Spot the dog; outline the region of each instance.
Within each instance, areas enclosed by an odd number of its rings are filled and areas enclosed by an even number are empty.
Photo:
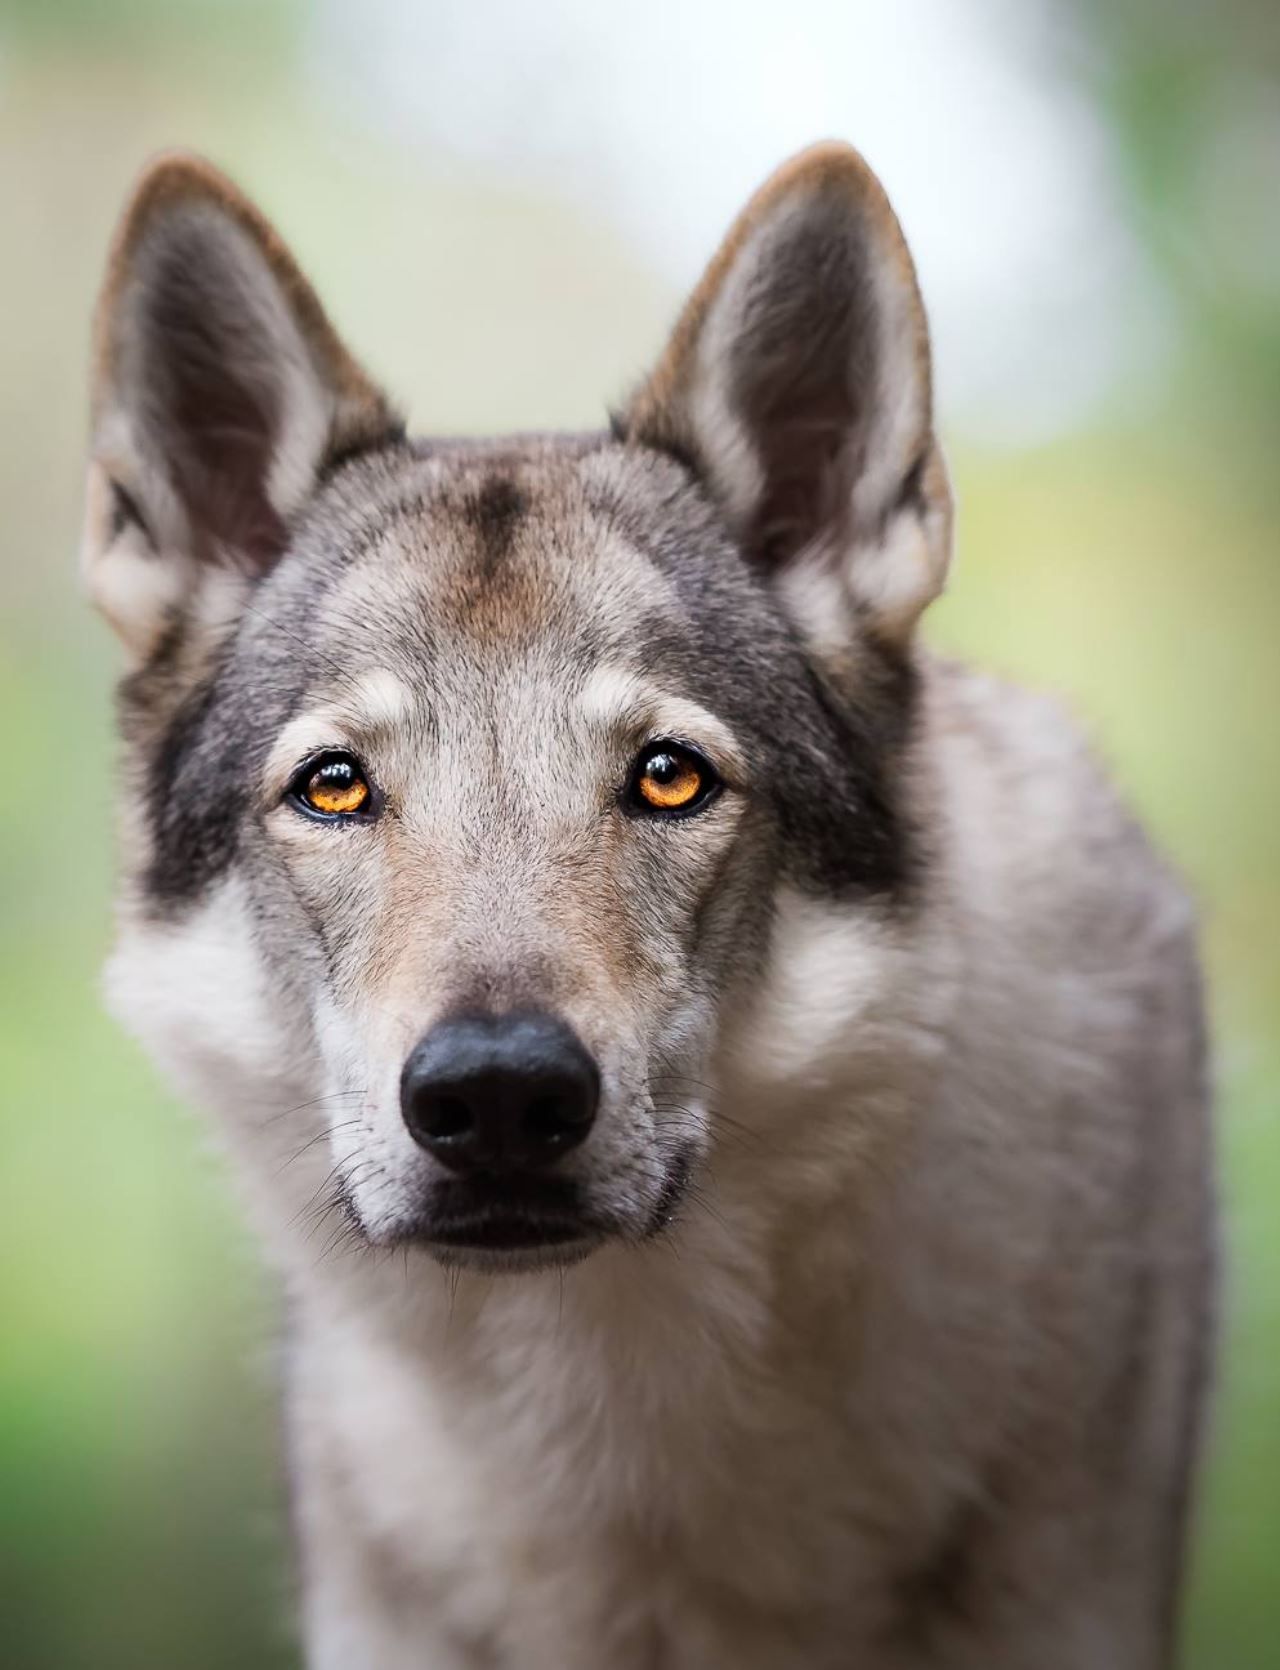
[[[880,185],[856,151],[825,143],[785,164],[733,225],[650,373],[600,434],[420,441],[344,345],[272,225],[210,164],[171,154],[146,171],[120,223],[97,315],[84,564],[89,592],[122,641],[119,929],[107,976],[111,1004],[185,1095],[215,1111],[248,1211],[287,1293],[287,1419],[306,1659],[317,1670],[1137,1670],[1169,1664],[1214,1337],[1214,1187],[1194,911],[1056,703],[930,655],[916,628],[948,572],[953,504],[933,419],[927,320],[906,242]]]

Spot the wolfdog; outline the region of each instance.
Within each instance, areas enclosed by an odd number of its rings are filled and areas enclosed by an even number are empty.
[[[827,143],[784,165],[735,222],[650,373],[599,434],[417,440],[344,345],[275,230],[226,178],[195,157],[162,157],[138,184],[115,241],[97,320],[85,568],[91,595],[123,641],[120,893],[110,1001],[186,1096],[214,1109],[252,1218],[287,1292],[287,1415],[306,1657],[315,1670],[1135,1670],[1169,1664],[1213,1328],[1214,1213],[1205,1057],[1192,909],[1056,704],[931,656],[915,629],[948,570],[952,496],[933,422],[927,323],[911,258],[881,186],[856,151]]]

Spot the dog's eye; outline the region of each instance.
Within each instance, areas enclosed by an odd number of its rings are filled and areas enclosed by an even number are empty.
[[[631,811],[664,815],[685,815],[701,809],[720,787],[719,779],[708,762],[691,748],[675,742],[664,740],[649,744],[639,756],[633,768],[628,791],[628,801]]]
[[[369,782],[357,760],[348,754],[330,754],[307,763],[295,776],[288,791],[288,798],[307,813],[326,818],[345,818],[370,813],[373,797]]]

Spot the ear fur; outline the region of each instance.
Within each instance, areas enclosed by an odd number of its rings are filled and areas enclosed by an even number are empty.
[[[143,174],[123,215],[113,245],[95,322],[91,452],[82,560],[92,596],[136,656],[145,656],[181,608],[199,592],[226,591],[263,573],[284,549],[289,518],[305,503],[326,465],[339,456],[400,432],[398,420],[383,396],[342,344],[313,292],[273,228],[226,177],[200,158],[174,153],[160,158]]]
[[[945,578],[950,548],[951,503],[946,471],[933,430],[928,324],[903,234],[878,181],[857,151],[830,142],[801,153],[767,181],[743,211],[687,304],[662,357],[617,423],[626,439],[672,452],[691,465],[719,503],[747,555],[772,572],[806,628],[831,644],[844,640],[861,620],[886,641],[903,641]]]

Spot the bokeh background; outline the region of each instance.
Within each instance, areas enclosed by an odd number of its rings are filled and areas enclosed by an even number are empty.
[[[15,1667],[270,1667],[294,1664],[273,1385],[274,1305],[201,1131],[98,1009],[97,972],[109,934],[112,643],[80,603],[75,572],[89,310],[112,220],[141,160],[175,142],[206,151],[236,174],[284,228],[353,344],[428,430],[590,426],[641,371],[724,225],[755,182],[790,150],[827,133],[854,139],[883,175],[913,241],[936,328],[941,406],[961,499],[959,574],[928,626],[934,643],[1068,693],[1201,900],[1217,1043],[1230,1268],[1225,1365],[1196,1552],[1186,1651],[1194,1670],[1259,1670],[1280,1663],[1280,836],[1280,609],[1280,9],[1270,0],[654,0],[632,9],[583,0],[21,0],[0,0],[0,1249],[0,1660]]]

